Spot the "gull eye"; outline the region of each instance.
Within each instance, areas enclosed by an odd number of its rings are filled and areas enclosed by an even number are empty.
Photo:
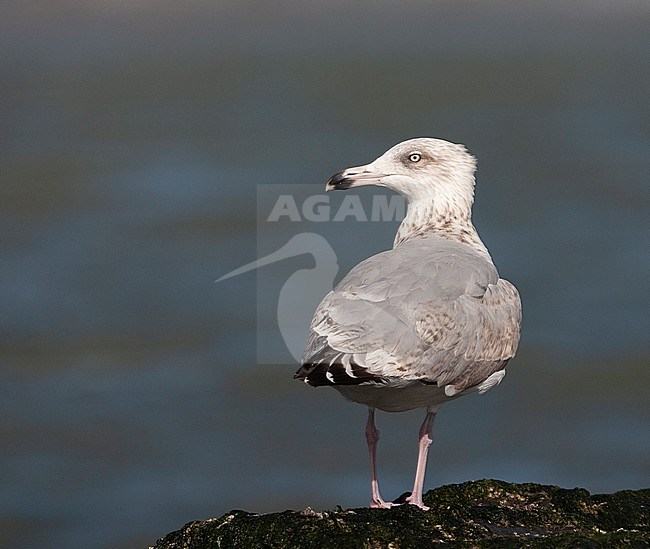
[[[411,153],[408,158],[410,162],[416,163],[420,161],[421,159],[421,155],[418,153]]]

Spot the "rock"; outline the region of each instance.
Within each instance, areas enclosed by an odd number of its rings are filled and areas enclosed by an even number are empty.
[[[423,499],[431,510],[425,512],[411,505],[403,505],[386,510],[366,508],[317,512],[311,509],[267,514],[254,514],[238,510],[227,513],[221,517],[199,522],[192,522],[158,540],[154,549],[257,548],[383,548],[398,549],[435,547],[441,545],[461,547],[545,547],[549,548],[650,547],[649,513],[650,489],[593,495],[583,489],[570,489],[534,484],[512,484],[491,479],[437,488],[427,493]]]

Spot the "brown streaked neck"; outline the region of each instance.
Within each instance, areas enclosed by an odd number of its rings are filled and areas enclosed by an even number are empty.
[[[471,204],[465,207],[455,204],[445,204],[431,198],[424,198],[409,203],[407,213],[397,232],[394,243],[394,247],[414,238],[422,236],[435,235],[448,239],[458,241],[469,245],[482,255],[491,260],[489,253],[484,245],[471,221]]]

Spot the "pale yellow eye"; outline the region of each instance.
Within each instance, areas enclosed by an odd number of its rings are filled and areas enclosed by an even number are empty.
[[[415,163],[419,162],[421,159],[421,155],[418,153],[413,153],[409,155],[409,161]]]

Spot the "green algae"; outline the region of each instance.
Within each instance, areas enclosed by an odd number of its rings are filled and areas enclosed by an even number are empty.
[[[193,522],[157,541],[155,549],[263,548],[319,548],[410,549],[445,546],[456,547],[542,547],[555,548],[650,547],[649,513],[650,490],[624,491],[611,494],[592,495],[582,488],[569,489],[535,484],[513,484],[492,480],[482,480],[437,488],[425,494],[424,501],[431,509],[426,512],[407,504],[387,510],[366,508],[317,512],[311,509],[268,514],[254,514],[238,510],[227,513],[221,517],[200,522]]]

